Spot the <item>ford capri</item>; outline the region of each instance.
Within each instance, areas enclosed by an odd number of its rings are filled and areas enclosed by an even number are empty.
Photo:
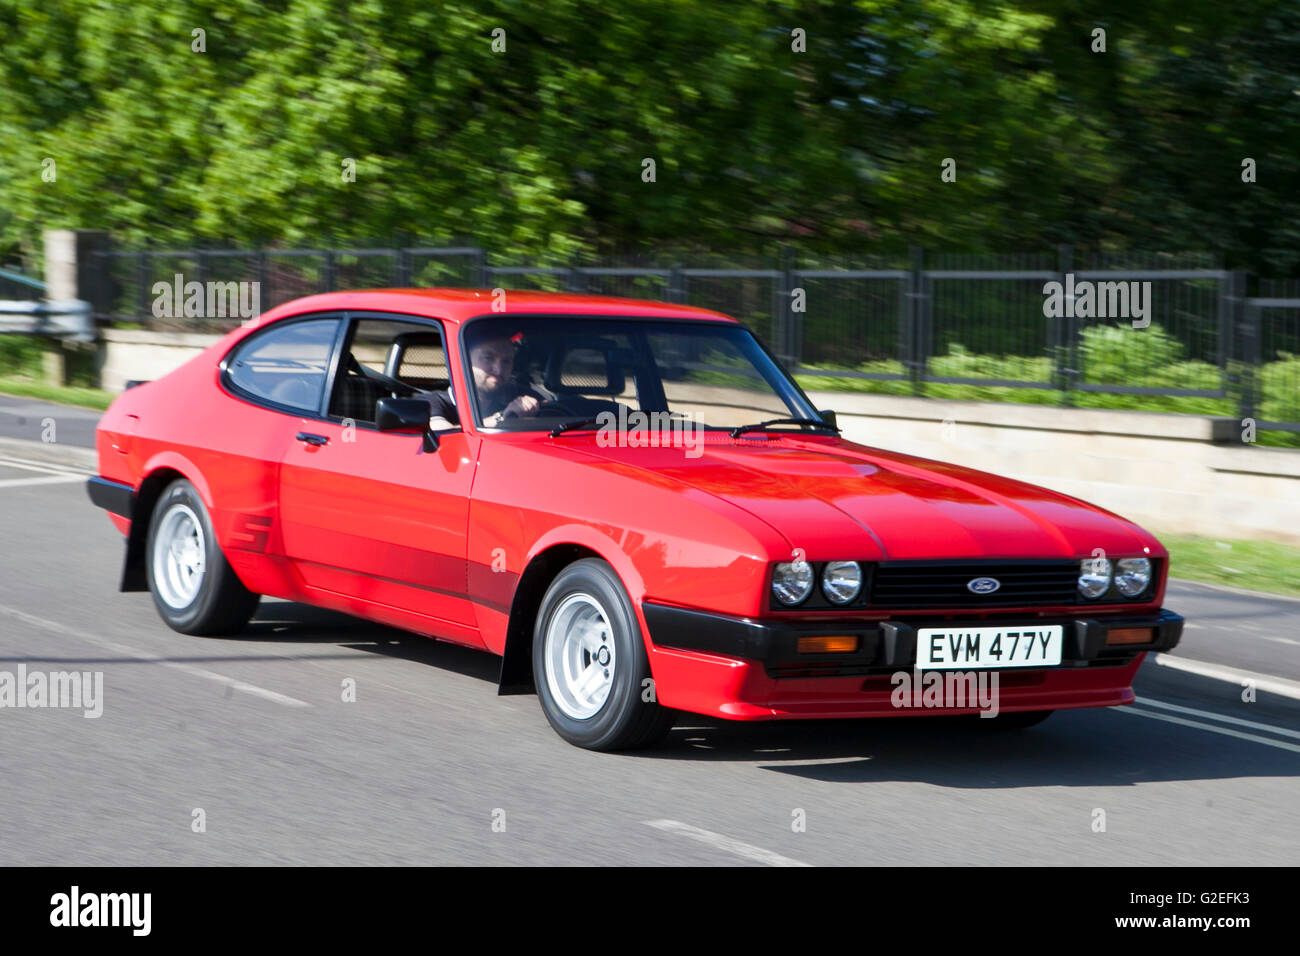
[[[1153,535],[1113,513],[1021,481],[847,441],[832,410],[819,410],[753,333],[734,318],[690,306],[608,297],[497,290],[415,289],[329,293],[286,303],[234,330],[170,374],[123,391],[97,426],[98,471],[88,492],[125,537],[121,591],[148,591],[167,626],[188,635],[233,635],[251,619],[262,595],[326,608],[500,656],[499,693],[536,693],[552,728],[569,743],[599,751],[645,747],[662,739],[682,712],[738,721],[991,713],[979,700],[938,694],[924,711],[912,711],[900,683],[951,690],[953,675],[996,679],[996,713],[985,726],[1026,727],[1059,710],[1129,704],[1133,678],[1146,653],[1176,646],[1183,619],[1162,607],[1169,555]]]

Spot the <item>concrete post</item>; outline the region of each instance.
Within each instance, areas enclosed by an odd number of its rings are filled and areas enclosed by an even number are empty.
[[[104,299],[107,291],[103,276],[105,265],[96,253],[107,252],[109,239],[107,232],[94,230],[48,230],[44,233],[45,251],[45,277],[48,300],[66,300],[81,299],[91,302],[97,312],[107,311]]]
[[[68,301],[82,299],[90,302],[97,313],[107,311],[108,284],[105,280],[106,262],[95,253],[107,251],[109,239],[107,232],[95,230],[46,230],[44,234],[46,301]],[[57,339],[44,339],[43,344],[42,371],[45,384],[62,386],[68,383],[65,347]]]

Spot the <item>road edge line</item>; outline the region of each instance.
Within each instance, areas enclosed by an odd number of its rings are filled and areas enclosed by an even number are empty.
[[[720,834],[671,819],[641,821],[646,825],[661,831],[688,838],[722,851],[770,866],[795,867],[808,867],[812,865],[782,855]]]
[[[1247,681],[1252,682],[1256,690],[1266,692],[1300,701],[1300,682],[1244,670],[1224,665],[1215,664],[1182,657],[1174,657],[1164,654],[1156,654],[1155,661],[1156,665],[1241,685]]]

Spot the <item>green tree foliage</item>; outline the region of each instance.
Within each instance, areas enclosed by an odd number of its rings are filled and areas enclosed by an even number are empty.
[[[577,254],[696,248],[744,254],[791,240],[818,251],[885,251],[916,243],[969,250],[1042,249],[1063,240],[1098,249],[1212,249],[1260,271],[1294,272],[1300,247],[1300,9],[1295,2],[1177,3],[1166,0],[1031,0],[1013,7],[993,0],[703,3],[692,0],[422,2],[418,0],[0,0],[0,253],[35,250],[44,227],[106,228],[127,242],[313,245],[390,239],[395,234],[472,239],[501,254],[565,262]],[[1241,160],[1256,160],[1258,182],[1241,182]],[[1106,29],[1106,53],[1091,50],[1096,27]],[[956,161],[956,181],[940,181],[945,158]],[[44,159],[54,159],[57,180],[42,181]],[[205,30],[206,52],[192,51],[195,29]],[[645,159],[655,161],[655,182],[642,181]],[[355,160],[355,183],[344,180],[345,160]],[[497,28],[504,30],[505,51],[492,48]]]

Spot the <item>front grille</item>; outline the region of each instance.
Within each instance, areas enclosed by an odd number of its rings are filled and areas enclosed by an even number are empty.
[[[870,605],[881,608],[970,608],[1051,605],[1072,605],[1078,603],[1077,584],[1079,569],[1079,560],[1039,560],[1006,562],[936,562],[932,561],[883,563],[876,566],[871,579]],[[973,593],[967,586],[971,580],[982,577],[995,578],[1001,586],[989,595]]]

